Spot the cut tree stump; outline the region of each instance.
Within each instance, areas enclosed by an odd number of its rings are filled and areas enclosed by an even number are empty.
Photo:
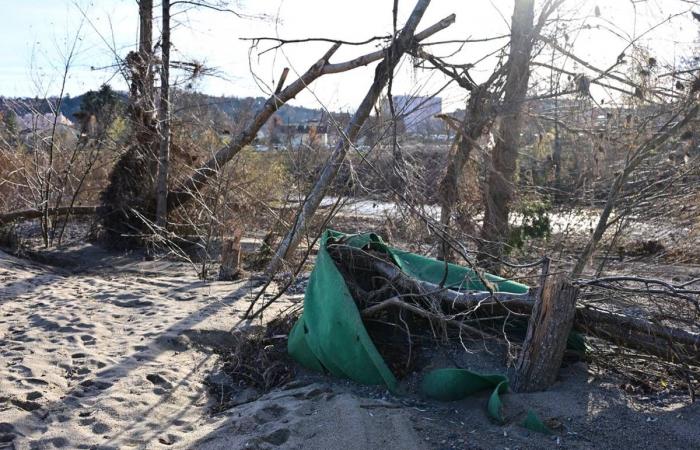
[[[545,390],[555,381],[563,359],[568,337],[573,325],[576,309],[576,304],[579,288],[573,285],[563,274],[551,276],[545,276],[541,288],[541,293],[536,300],[529,320],[527,332],[520,355],[516,364],[516,373],[512,387],[516,392],[529,392]]]
[[[232,237],[224,239],[222,244],[221,259],[221,264],[218,279],[220,281],[231,281],[237,278],[240,271],[241,249],[242,227],[236,227],[233,231]]]

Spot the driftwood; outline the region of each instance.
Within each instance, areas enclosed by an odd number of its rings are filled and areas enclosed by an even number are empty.
[[[381,279],[386,285],[391,286],[395,293],[407,296],[421,296],[439,302],[445,310],[455,313],[467,311],[473,313],[483,311],[493,315],[505,313],[514,316],[530,316],[533,309],[535,296],[531,293],[521,295],[495,292],[459,292],[431,283],[414,279],[404,273],[383,255],[340,244],[332,244],[327,247],[337,264],[342,267],[344,273],[350,273],[359,279]],[[674,362],[680,362],[700,365],[700,334],[678,328],[657,324],[645,319],[631,317],[585,305],[578,305],[575,310],[573,327],[577,330],[611,342]]]
[[[5,225],[17,221],[30,220],[43,217],[44,211],[33,209],[26,209],[3,214],[0,214],[0,225]],[[49,208],[48,213],[51,216],[64,215],[68,213],[70,215],[93,215],[99,212],[100,207],[96,206],[65,206],[67,207]]]

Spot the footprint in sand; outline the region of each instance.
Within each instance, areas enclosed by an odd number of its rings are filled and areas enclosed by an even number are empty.
[[[35,411],[41,408],[41,406],[39,403],[31,401],[26,401],[19,399],[14,398],[9,401],[19,408],[28,412]]]
[[[107,433],[111,431],[111,427],[108,425],[102,422],[95,422],[92,427],[92,431],[93,433],[101,435]]]
[[[263,408],[254,414],[254,418],[257,423],[261,425],[269,422],[276,421],[281,417],[287,413],[287,409],[279,405],[273,404],[274,405],[267,406]]]
[[[265,435],[251,439],[247,441],[245,447],[248,448],[259,448],[264,446],[264,444],[268,444],[274,446],[281,446],[287,442],[291,434],[290,430],[285,428],[281,428],[273,431]]]
[[[168,389],[172,389],[173,386],[171,382],[161,375],[157,373],[152,373],[147,375],[146,374],[146,379],[155,385],[164,388]]]
[[[162,436],[158,438],[158,440],[161,444],[168,445],[172,445],[179,441],[180,437],[176,435],[172,434],[167,434],[166,436]]]
[[[112,303],[116,306],[127,308],[135,308],[153,306],[153,302],[149,301],[142,300],[136,299],[132,299],[130,300],[113,300]],[[150,315],[147,312],[146,315]]]
[[[81,382],[80,384],[86,390],[104,390],[108,389],[113,386],[113,383],[108,382],[95,379],[88,379]]]
[[[286,443],[289,438],[291,434],[290,430],[286,429],[287,428],[284,428],[273,431],[260,439],[270,444],[278,446]]]
[[[91,346],[96,344],[96,340],[93,336],[86,334],[82,335],[81,334],[80,338],[84,344],[84,345],[88,345]]]
[[[38,378],[25,378],[23,381],[29,384],[37,386],[46,386],[50,383],[42,379]]]

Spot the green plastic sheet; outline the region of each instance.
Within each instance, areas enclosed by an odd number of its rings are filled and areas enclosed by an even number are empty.
[[[288,353],[303,366],[309,369],[349,379],[363,384],[384,385],[393,392],[397,392],[397,380],[375,347],[363,324],[360,314],[343,278],[327,250],[329,240],[341,241],[345,245],[376,250],[386,253],[408,275],[417,279],[438,284],[445,278],[445,286],[460,290],[486,290],[473,270],[452,264],[448,265],[446,278],[444,262],[390,247],[375,234],[346,235],[332,230],[326,230],[322,236],[316,263],[309,280],[305,296],[303,313],[289,334]],[[502,375],[482,375],[464,369],[446,368],[432,371],[425,376],[422,383],[422,390],[427,396],[441,400],[458,400],[479,391],[488,389],[492,391],[488,406],[489,415],[499,421],[503,420],[500,395],[508,390],[508,379]],[[528,286],[491,275],[483,276],[501,292],[524,294],[528,292]]]

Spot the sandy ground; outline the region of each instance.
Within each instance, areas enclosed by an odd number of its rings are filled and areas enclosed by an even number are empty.
[[[258,284],[249,280],[236,283],[202,283],[188,266],[167,262],[145,262],[136,256],[115,256],[89,246],[65,255],[61,267],[48,267],[0,253],[0,449],[87,448],[182,448],[205,449],[268,448],[353,449],[484,448],[700,448],[700,408],[678,395],[653,398],[628,397],[612,380],[593,378],[582,362],[563,369],[559,382],[545,393],[506,395],[507,425],[493,424],[485,414],[486,395],[450,403],[430,402],[415,395],[393,396],[384,390],[302,372],[293,382],[223,412],[211,414],[217,400],[208,393],[204,380],[218,366],[212,345],[226,345],[231,329]],[[529,432],[518,424],[530,407],[557,429],[552,437]],[[269,318],[301,297],[285,297]]]
[[[199,427],[202,419],[208,420],[208,396],[202,380],[215,363],[215,357],[205,349],[207,342],[224,340],[240,309],[236,302],[254,288],[250,283],[201,283],[187,267],[162,262],[142,263],[125,258],[119,268],[112,270],[99,269],[100,261],[92,254],[90,260],[97,269],[77,275],[69,275],[0,253],[0,429],[0,442],[13,442],[16,448],[115,448],[164,446],[186,442],[186,436]]]

